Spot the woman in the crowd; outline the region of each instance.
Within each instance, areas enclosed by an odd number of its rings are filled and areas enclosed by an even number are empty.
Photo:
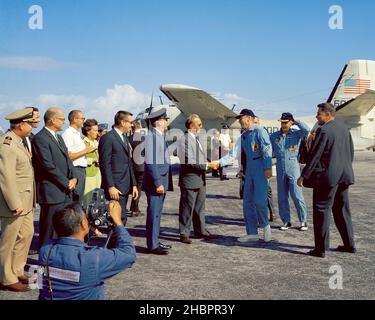
[[[98,122],[94,119],[87,119],[84,123],[82,130],[84,137],[84,142],[86,146],[90,146],[95,147],[94,151],[86,155],[88,164],[86,170],[86,177],[84,195],[83,201],[85,209],[90,202],[92,195],[93,190],[101,187],[101,176],[99,166],[99,160],[98,143],[97,139],[98,135]]]

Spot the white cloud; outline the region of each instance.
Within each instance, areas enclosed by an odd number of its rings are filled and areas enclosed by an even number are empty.
[[[89,101],[86,97],[82,96],[74,96],[76,95],[68,96],[61,95],[47,94],[43,94],[38,97],[37,101],[37,105],[42,107],[43,108],[47,108],[53,106],[60,106],[68,108],[75,108],[80,109],[86,107]]]
[[[30,71],[39,70],[51,70],[60,69],[66,67],[72,67],[76,65],[72,64],[68,64],[59,62],[52,58],[44,56],[4,56],[0,58],[0,68],[4,68],[24,70]]]
[[[235,93],[223,93],[217,92],[213,96],[229,108],[232,109],[233,105],[236,104],[234,111],[239,112],[244,108],[248,108],[252,110],[256,114],[263,118],[275,118],[279,117],[281,112],[285,112],[286,109],[289,112],[297,113],[298,108],[296,107],[295,103],[288,102],[287,104],[281,101],[265,102],[258,101],[246,98],[240,96]]]
[[[106,90],[106,95],[91,99],[84,96],[76,95],[67,96],[65,95],[43,94],[38,97],[36,105],[40,106],[43,109],[53,106],[59,106],[65,110],[79,109],[84,111],[86,118],[94,118],[101,122],[112,122],[115,113],[120,110],[126,110],[131,112],[136,116],[145,106],[145,102],[149,99],[147,95],[139,92],[132,86],[127,84],[121,85],[116,84],[114,87]]]
[[[138,91],[132,86],[128,84],[121,85],[116,83],[112,88],[107,89],[104,95],[97,97],[91,98],[81,95],[66,95],[42,94],[35,98],[26,97],[14,98],[0,95],[0,112],[3,116],[7,113],[19,108],[29,105],[34,105],[39,107],[43,111],[52,106],[59,106],[68,112],[73,109],[81,109],[85,114],[86,118],[94,118],[101,122],[113,123],[113,118],[115,113],[120,110],[126,110],[131,112],[136,116],[139,112],[144,110],[150,103],[150,96]],[[295,110],[289,106],[289,109],[279,103],[275,104],[263,104],[240,96],[234,93],[219,93],[212,94],[217,99],[230,108],[236,103],[235,111],[238,112],[243,108],[250,108],[262,117],[273,118],[279,116],[280,112],[286,110],[294,112]],[[0,120],[0,125],[7,126]]]
[[[94,118],[101,122],[105,122],[112,123],[115,113],[120,110],[126,110],[131,112],[135,116],[149,104],[150,98],[149,96],[138,91],[132,86],[128,84],[122,85],[115,84],[113,88],[107,89],[105,95],[94,98],[90,98],[80,95],[66,95],[42,94],[37,97],[31,98],[17,98],[0,95],[0,113],[2,117],[6,114],[20,108],[30,105],[37,106],[43,111],[52,106],[58,106],[67,111],[74,109],[81,109],[85,114],[86,118]],[[0,118],[1,125],[5,126],[3,123]]]
[[[242,97],[234,93],[222,93],[218,92],[213,95],[213,97],[221,102],[229,108],[231,109],[234,105],[236,105],[234,111],[239,111],[243,108],[251,108],[252,105],[255,105],[255,101],[247,98]]]
[[[150,99],[149,96],[137,91],[133,86],[127,84],[121,85],[116,84],[113,88],[106,90],[106,95],[99,97],[95,99],[90,103],[86,109],[87,116],[93,115],[91,116],[95,118],[100,118],[108,122],[112,121],[114,115],[117,111],[122,110],[127,110],[136,115],[142,110],[144,110],[147,101]]]

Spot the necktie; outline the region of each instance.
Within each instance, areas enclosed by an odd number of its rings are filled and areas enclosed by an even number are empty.
[[[55,133],[55,137],[59,145],[61,146],[61,142],[57,133]]]
[[[123,140],[126,147],[129,152],[130,150],[130,156],[132,156],[132,148],[129,142],[126,134],[124,132],[123,135]]]
[[[196,141],[201,151],[203,151],[203,148],[200,142],[199,137],[199,136],[194,137],[196,138]]]
[[[32,152],[31,151],[27,142],[26,138],[24,138],[23,137],[22,142],[25,148],[28,152]]]

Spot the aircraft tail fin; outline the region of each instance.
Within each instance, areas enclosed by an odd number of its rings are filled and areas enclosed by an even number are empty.
[[[343,69],[327,101],[333,104],[337,108],[360,95],[365,93],[369,89],[375,90],[375,61],[367,60],[351,60]]]

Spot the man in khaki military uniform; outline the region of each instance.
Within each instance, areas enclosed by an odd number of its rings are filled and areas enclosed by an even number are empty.
[[[0,138],[0,218],[2,234],[0,240],[0,289],[18,292],[22,292],[30,290],[27,284],[29,278],[23,273],[34,232],[33,221],[33,208],[35,205],[35,194],[34,173],[30,154],[24,145],[22,139],[28,136],[32,132],[33,114],[33,108],[26,108],[9,114],[5,119],[10,121],[10,130]]]

